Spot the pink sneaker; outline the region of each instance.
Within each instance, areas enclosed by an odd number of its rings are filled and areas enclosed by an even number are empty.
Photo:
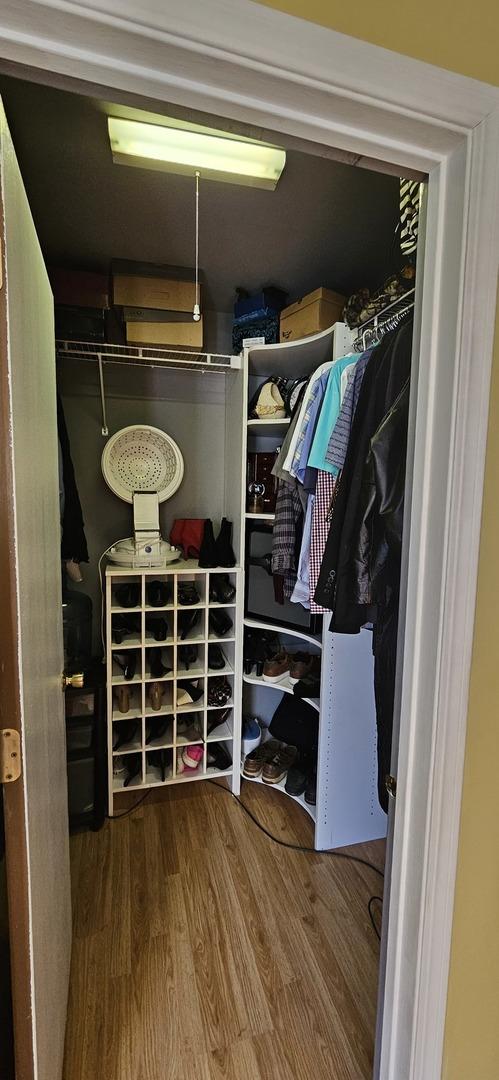
[[[184,772],[193,772],[197,770],[203,757],[203,746],[199,744],[195,745],[191,745],[184,748],[182,752],[182,759],[184,767]]]

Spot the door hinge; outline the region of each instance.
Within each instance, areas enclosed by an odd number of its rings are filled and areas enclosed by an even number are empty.
[[[387,775],[385,779],[385,787],[388,794],[392,799],[396,799],[397,789],[397,782],[396,778],[392,775]]]
[[[20,737],[18,730],[8,728],[0,729],[0,782],[4,784],[11,783],[19,779],[21,772]]]

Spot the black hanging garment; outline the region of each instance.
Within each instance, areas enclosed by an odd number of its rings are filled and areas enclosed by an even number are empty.
[[[390,769],[395,683],[401,556],[412,341],[412,314],[397,329],[386,336],[370,358],[364,377],[352,428],[345,466],[339,480],[330,531],[315,597],[319,603],[332,609],[331,631],[356,634],[366,622],[373,622],[374,681],[377,726],[378,794],[380,805],[387,812],[388,806],[385,778]]]
[[[61,400],[58,394],[57,399],[57,416],[59,441],[62,455],[64,498],[64,506],[62,520],[61,557],[63,561],[72,560],[78,563],[89,561],[88,551],[84,528],[82,510],[76,483],[74,468],[71,457],[69,439]]]

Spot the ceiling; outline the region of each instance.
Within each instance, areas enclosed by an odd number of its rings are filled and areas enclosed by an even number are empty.
[[[231,312],[236,285],[253,291],[263,284],[279,284],[292,299],[322,285],[347,294],[364,285],[375,288],[392,269],[395,255],[394,231],[398,215],[398,178],[358,168],[289,148],[286,168],[275,192],[209,181],[201,182],[200,221],[200,260],[205,280],[204,308]],[[93,98],[0,75],[0,89],[42,249],[48,263],[76,268],[107,270],[112,257],[191,267],[194,254],[194,181],[186,177],[113,164],[107,134],[106,113],[111,107]],[[276,143],[291,143],[276,135]],[[161,109],[168,116],[168,105]]]

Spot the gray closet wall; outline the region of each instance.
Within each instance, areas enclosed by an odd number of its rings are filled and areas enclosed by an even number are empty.
[[[167,539],[174,518],[211,517],[216,528],[224,512],[225,403],[225,379],[231,376],[110,365],[105,367],[106,401],[110,435],[128,425],[140,423],[150,424],[164,430],[176,440],[183,454],[185,471],[182,483],[174,497],[159,508],[163,536]],[[91,563],[82,566],[85,581],[80,585],[69,585],[90,595],[93,603],[93,631],[94,651],[99,651],[101,603],[97,570],[98,558],[110,544],[132,534],[133,522],[132,506],[118,499],[107,486],[101,472],[101,456],[106,440],[101,433],[102,419],[96,362],[65,361],[58,364],[58,384],[62,398],[84,518]]]

